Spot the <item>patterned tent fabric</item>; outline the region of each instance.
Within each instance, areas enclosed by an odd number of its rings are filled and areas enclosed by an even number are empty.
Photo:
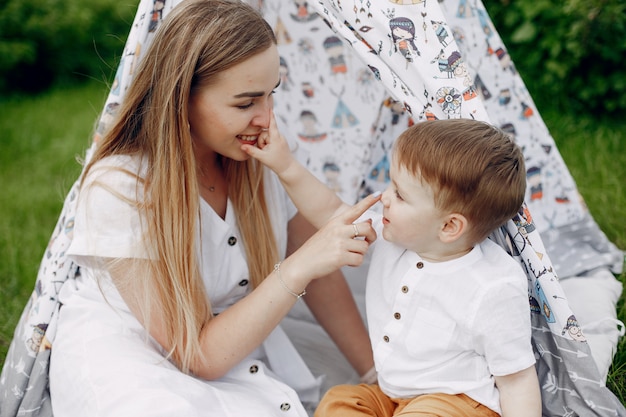
[[[558,280],[602,267],[618,274],[623,266],[623,253],[609,242],[585,209],[572,178],[517,71],[482,4],[476,0],[321,0],[309,3],[303,0],[264,0],[256,3],[278,35],[282,83],[275,99],[280,128],[291,141],[295,153],[310,170],[350,204],[372,191],[385,189],[388,180],[389,151],[397,135],[409,125],[433,118],[473,118],[488,121],[507,131],[522,147],[527,160],[528,187],[525,208],[492,238],[509,250],[527,272],[534,345],[542,392],[544,416],[626,416],[626,410],[604,384],[576,318]],[[0,379],[0,416],[51,416],[47,374],[50,349],[53,344],[58,294],[80,271],[63,255],[72,237],[73,213],[77,182],[65,199],[64,207],[41,264],[35,288],[19,322]],[[141,0],[109,95],[95,134],[95,143],[115,113],[142,54],[163,18],[180,0]]]

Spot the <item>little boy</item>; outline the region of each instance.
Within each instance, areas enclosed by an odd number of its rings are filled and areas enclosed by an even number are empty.
[[[331,388],[322,400],[314,416],[429,416],[452,417],[485,416],[541,416],[541,399],[531,343],[531,330],[526,277],[519,264],[500,247],[487,238],[497,228],[513,217],[522,205],[526,188],[524,160],[521,150],[500,130],[480,121],[463,119],[420,122],[406,130],[394,144],[390,176],[392,182],[382,195],[383,216],[369,211],[374,229],[383,236],[374,245],[366,286],[366,313],[379,384],[342,385]],[[277,173],[298,209],[318,228],[347,206],[293,158],[272,119],[269,131],[259,142],[259,147],[247,151]],[[363,234],[358,228],[369,228],[369,221],[351,225],[355,237]]]

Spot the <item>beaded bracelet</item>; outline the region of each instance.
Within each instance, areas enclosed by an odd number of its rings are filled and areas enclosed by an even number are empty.
[[[294,296],[298,299],[305,295],[306,293],[306,289],[304,290],[300,293],[299,294],[291,290],[285,283],[282,279],[281,274],[280,268],[281,262],[280,262],[276,264],[275,265],[273,270],[277,272],[278,279],[282,287],[288,292]]]

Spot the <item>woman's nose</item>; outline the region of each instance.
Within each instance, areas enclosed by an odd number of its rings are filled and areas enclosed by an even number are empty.
[[[258,106],[258,113],[254,116],[253,123],[254,125],[259,126],[263,128],[268,128],[270,120],[270,114],[273,107],[273,99],[270,97]]]

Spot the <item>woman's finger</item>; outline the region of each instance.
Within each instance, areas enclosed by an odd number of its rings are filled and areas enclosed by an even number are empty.
[[[345,224],[351,224],[356,220],[366,211],[380,200],[382,194],[378,191],[371,194],[366,197],[341,213],[338,218],[345,222]]]
[[[376,232],[372,226],[372,222],[371,219],[367,219],[366,221],[357,223],[353,223],[352,225],[353,238],[364,240],[368,242],[368,243],[372,243],[376,240],[377,236]]]

